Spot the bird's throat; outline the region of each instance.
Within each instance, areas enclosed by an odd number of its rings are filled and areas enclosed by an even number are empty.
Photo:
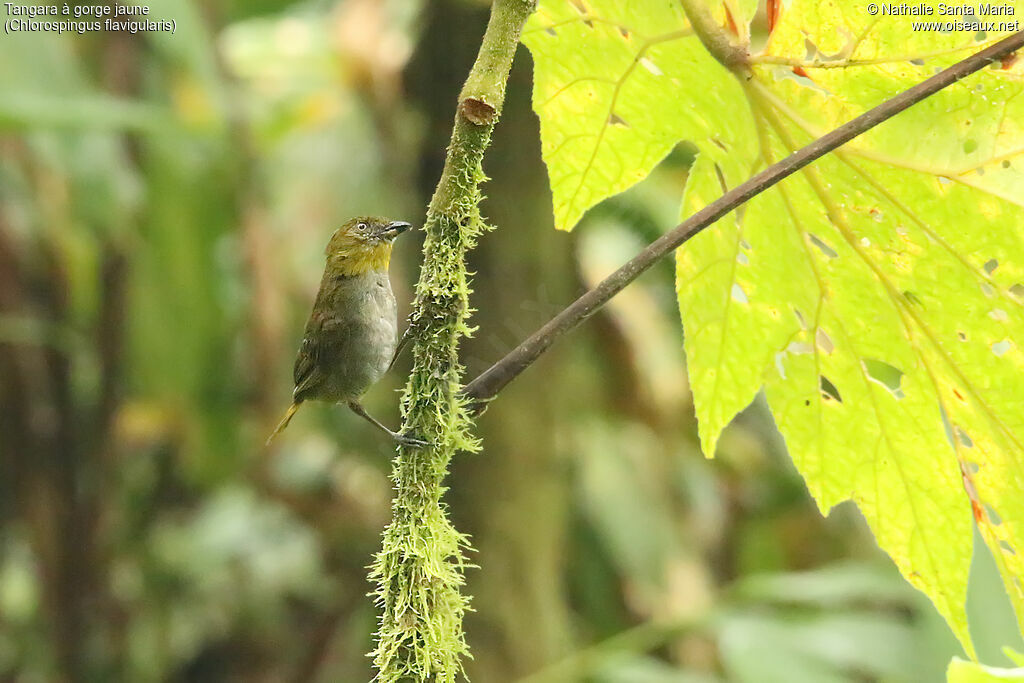
[[[369,272],[387,272],[393,247],[390,243],[382,243],[371,248],[367,248],[350,251],[346,253],[336,253],[329,256],[328,261],[329,270],[338,275],[345,277],[351,277],[365,274]]]

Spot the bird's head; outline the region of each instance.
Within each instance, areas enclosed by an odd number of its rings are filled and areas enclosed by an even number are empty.
[[[386,271],[389,265],[393,241],[397,236],[411,227],[410,223],[377,217],[358,217],[350,220],[338,229],[332,236],[325,251],[329,265],[340,275],[349,276],[359,275],[372,271]]]

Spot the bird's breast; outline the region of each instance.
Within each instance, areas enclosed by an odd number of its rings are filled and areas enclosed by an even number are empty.
[[[387,370],[397,342],[397,309],[387,272],[371,272],[347,278],[338,285],[333,306],[340,325],[336,326],[336,337],[332,340],[337,349],[336,366],[328,371],[338,391],[354,398],[360,396]]]

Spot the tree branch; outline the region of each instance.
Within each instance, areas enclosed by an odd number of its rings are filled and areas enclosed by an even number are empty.
[[[737,45],[732,43],[726,30],[716,23],[709,12],[704,0],[681,0],[681,5],[694,31],[705,48],[718,62],[738,75],[746,77],[750,76],[748,49],[746,45]]]
[[[535,0],[494,0],[480,51],[461,92],[444,168],[427,212],[423,258],[410,324],[413,343],[413,367],[402,398],[403,429],[429,440],[432,445],[421,449],[401,447],[391,470],[395,488],[391,520],[370,574],[381,615],[373,657],[379,683],[397,683],[408,680],[453,683],[462,671],[462,659],[468,653],[461,622],[469,600],[461,592],[467,538],[452,527],[441,499],[449,462],[457,450],[476,450],[466,403],[460,393],[462,374],[457,345],[469,330],[468,282],[465,255],[485,227],[479,212],[480,184],[485,178],[480,165],[504,101],[506,83],[524,23],[535,7]]]
[[[491,367],[464,387],[463,393],[469,400],[475,412],[482,412],[488,402],[504,387],[530,365],[558,339],[586,319],[661,258],[750,199],[821,157],[908,108],[986,66],[1000,60],[1024,46],[1024,30],[978,52],[868,111],[772,165],[726,193],[675,227],[566,308]]]

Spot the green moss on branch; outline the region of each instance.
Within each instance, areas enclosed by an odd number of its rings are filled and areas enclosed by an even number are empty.
[[[458,357],[459,339],[469,334],[469,291],[465,256],[485,227],[479,211],[480,185],[485,179],[480,163],[503,104],[507,78],[525,21],[535,7],[535,0],[495,0],[479,54],[461,93],[444,170],[429,207],[425,224],[424,257],[410,321],[414,331],[413,368],[402,399],[405,428],[435,444],[425,449],[400,448],[392,473],[395,489],[392,521],[384,532],[382,546],[370,574],[377,587],[374,594],[381,612],[373,657],[379,682],[420,681],[455,682],[462,669],[462,658],[469,653],[461,623],[469,601],[461,592],[468,539],[451,526],[442,498],[449,462],[457,450],[477,450],[464,398],[460,394],[463,370]]]

